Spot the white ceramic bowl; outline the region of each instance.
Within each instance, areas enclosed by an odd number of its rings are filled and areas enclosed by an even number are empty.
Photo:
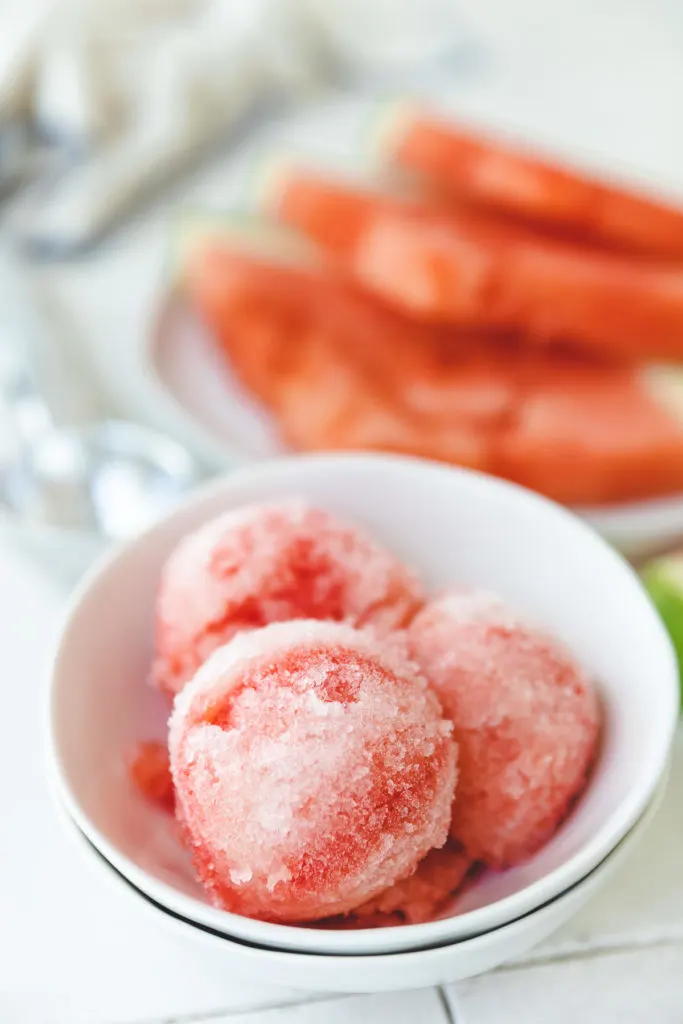
[[[567,921],[610,877],[637,844],[659,804],[665,786],[663,781],[653,800],[639,820],[607,858],[583,879],[550,902],[522,917],[478,936],[417,951],[388,954],[351,956],[313,954],[289,952],[240,943],[217,933],[212,933],[170,914],[160,905],[151,903],[139,890],[132,889],[123,876],[117,872],[73,826],[70,830],[84,853],[121,892],[123,898],[130,895],[141,900],[159,922],[175,932],[193,950],[210,956],[212,964],[224,957],[226,968],[239,977],[252,977],[267,985],[297,988],[311,992],[359,993],[411,989],[453,982],[480,974],[527,952]]]
[[[594,869],[615,847],[644,812],[662,776],[677,719],[679,695],[676,663],[667,635],[633,571],[595,533],[566,511],[527,491],[481,475],[409,459],[372,456],[323,456],[287,459],[245,467],[194,495],[177,512],[116,553],[87,579],[75,597],[56,658],[52,684],[52,732],[55,774],[68,813],[109,862],[138,888],[174,913],[242,941],[281,949],[344,954],[387,953],[472,937],[507,923],[555,898]],[[151,654],[154,596],[162,563],[181,535],[227,507],[299,495],[361,523],[416,568],[431,586],[466,583],[495,589],[566,642],[599,683],[606,719],[601,753],[588,789],[567,822],[537,855],[515,869],[486,875],[457,902],[457,914],[427,924],[376,930],[338,931],[275,925],[220,911],[207,904],[168,818],[148,805],[131,786],[125,768],[126,756],[137,740],[163,734],[167,710],[161,697],[145,685]]]

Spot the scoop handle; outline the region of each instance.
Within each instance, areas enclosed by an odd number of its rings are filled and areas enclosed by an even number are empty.
[[[105,418],[106,412],[101,388],[76,338],[74,329],[53,293],[46,272],[20,260],[7,248],[0,252],[0,278],[4,300],[0,315],[0,393],[10,417],[24,440],[34,439],[37,433],[55,426],[74,426]]]

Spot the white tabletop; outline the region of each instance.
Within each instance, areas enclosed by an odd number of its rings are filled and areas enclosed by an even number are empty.
[[[669,792],[642,844],[609,885],[576,919],[522,962],[458,985],[457,989],[300,1004],[305,994],[252,986],[226,974],[223,962],[198,954],[167,934],[130,896],[108,887],[87,865],[64,832],[46,789],[42,754],[44,680],[51,645],[62,615],[67,594],[5,543],[0,543],[0,638],[3,657],[3,703],[0,718],[0,868],[0,1023],[14,1024],[141,1024],[229,1020],[241,1024],[405,1024],[456,1021],[472,1024],[567,1024],[579,1021],[681,1024],[683,1012],[683,732],[679,735]],[[645,179],[682,188],[683,162],[680,98],[683,94],[683,7],[672,0],[580,0],[555,6],[535,0],[480,0],[463,8],[471,23],[491,41],[494,58],[462,85],[462,107],[493,121],[504,119],[561,147],[586,149]],[[172,425],[138,370],[163,256],[167,203],[87,262],[58,270],[55,278],[72,307],[87,343],[116,399],[128,412],[160,424]],[[220,193],[220,175],[214,167],[189,191]]]

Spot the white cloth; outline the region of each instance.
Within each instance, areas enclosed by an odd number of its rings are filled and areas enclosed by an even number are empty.
[[[264,97],[290,98],[320,87],[342,72],[372,72],[402,60],[412,60],[444,38],[444,22],[451,23],[449,0],[103,0],[25,0],[0,11],[0,123],[18,115],[30,117],[47,137],[70,151],[85,154],[39,204],[30,203],[34,223],[27,228],[57,247],[86,243],[140,196],[215,137],[224,135]]]

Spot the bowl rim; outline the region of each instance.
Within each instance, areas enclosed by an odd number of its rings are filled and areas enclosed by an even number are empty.
[[[382,933],[389,929],[361,929],[344,932],[260,921],[215,908],[150,875],[123,853],[93,824],[73,793],[60,755],[57,719],[61,659],[76,614],[94,586],[105,577],[122,556],[144,547],[151,534],[225,493],[227,500],[232,489],[269,478],[276,484],[286,478],[290,470],[303,464],[324,466],[363,465],[369,466],[390,465],[412,472],[458,478],[463,489],[495,492],[504,503],[563,520],[612,562],[626,583],[637,586],[644,613],[660,636],[661,667],[670,680],[669,730],[662,738],[661,750],[640,770],[639,783],[606,819],[600,831],[566,862],[516,892],[477,909],[432,922],[401,925],[402,948],[410,948],[456,934],[462,938],[483,932],[543,904],[587,873],[608,854],[635,823],[651,799],[665,767],[674,736],[679,707],[678,667],[671,642],[634,569],[598,533],[572,512],[546,498],[520,486],[480,472],[405,456],[366,454],[323,454],[288,456],[246,464],[199,487],[161,519],[134,538],[102,555],[71,594],[52,662],[48,692],[48,740],[50,769],[70,816],[110,864],[135,885],[180,916],[224,933],[232,926],[243,938],[245,932],[272,948],[302,952],[323,945],[331,952],[348,949],[347,955],[370,952],[382,943]]]
[[[645,833],[661,804],[667,788],[670,766],[669,760],[652,798],[638,819],[610,852],[585,875],[542,904],[516,917],[473,935],[390,952],[352,954],[284,949],[243,939],[202,924],[173,911],[138,887],[112,863],[82,830],[63,803],[59,804],[60,819],[84,857],[94,863],[114,881],[123,885],[152,910],[162,914],[176,925],[200,933],[202,938],[210,940],[216,939],[231,946],[237,945],[248,955],[262,953],[275,954],[297,962],[304,958],[307,963],[328,962],[343,962],[347,964],[374,962],[385,963],[391,960],[405,964],[425,955],[461,946],[470,949],[479,947],[485,940],[505,934],[506,930],[514,926],[519,926],[586,887],[590,887],[588,895],[606,870],[612,870],[622,863],[631,849]]]

